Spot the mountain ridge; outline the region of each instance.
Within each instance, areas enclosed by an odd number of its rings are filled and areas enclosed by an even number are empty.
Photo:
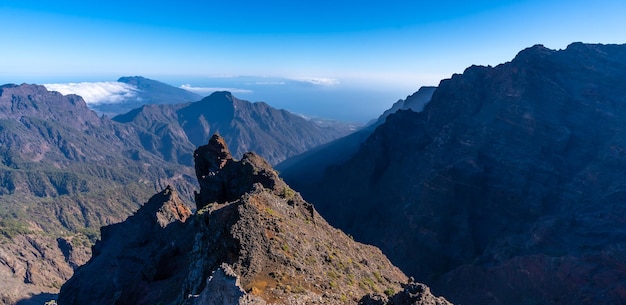
[[[332,126],[325,127],[283,110],[274,109],[264,102],[251,103],[237,98],[227,91],[217,91],[197,102],[175,105],[144,106],[128,113],[116,116],[112,120],[131,124],[158,136],[148,141],[150,146],[157,147],[162,145],[161,141],[167,131],[167,141],[175,142],[186,148],[203,145],[216,132],[227,138],[232,149],[238,158],[248,151],[255,151],[274,164],[296,154],[344,135],[352,131]],[[168,159],[174,159],[169,152],[160,153]],[[182,150],[178,150],[176,159],[181,159]],[[183,163],[190,166],[191,160],[187,158]],[[150,149],[158,153],[159,149]]]
[[[187,208],[177,202],[175,193],[170,187],[156,195],[133,216],[124,222],[102,229],[102,241],[96,244],[90,262],[79,268],[72,278],[61,288],[59,304],[152,304],[157,301],[166,304],[390,304],[395,297],[395,304],[449,304],[445,299],[434,297],[425,285],[407,282],[407,277],[389,262],[379,250],[373,247],[357,243],[340,231],[330,227],[316,210],[280,179],[267,161],[253,153],[246,153],[241,160],[233,160],[223,138],[214,135],[207,145],[199,147],[194,154],[200,191],[196,196],[197,212],[192,216]],[[120,271],[105,273],[101,272],[112,268]]]
[[[539,45],[524,49],[510,62],[493,67],[474,66],[441,82],[422,112],[397,111],[375,130],[350,160],[329,170],[319,184],[300,190],[330,222],[361,240],[379,246],[400,268],[457,304],[517,304],[540,303],[569,304],[622,303],[625,289],[623,261],[624,219],[613,215],[625,209],[622,191],[626,183],[619,173],[623,170],[624,124],[620,118],[625,116],[626,45],[607,45],[575,43],[562,50],[551,50]]]

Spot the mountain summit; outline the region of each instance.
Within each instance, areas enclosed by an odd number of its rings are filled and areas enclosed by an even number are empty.
[[[241,157],[245,152],[254,151],[273,164],[349,133],[352,131],[339,126],[323,126],[287,111],[273,108],[266,103],[241,100],[226,91],[215,92],[199,101],[187,104],[169,105],[145,105],[122,115],[116,116],[113,120],[134,126],[141,130],[142,142],[148,150],[163,156],[167,160],[177,160],[186,165],[193,165],[191,160],[187,159],[193,150],[188,148],[206,144],[213,134],[218,133],[227,139],[234,156]]]
[[[389,262],[379,249],[355,242],[341,231],[333,228],[296,192],[283,182],[265,160],[253,153],[245,153],[241,160],[233,160],[223,138],[214,135],[207,145],[198,148],[194,155],[196,170],[201,188],[196,196],[197,212],[191,216],[171,187],[156,195],[135,214],[124,222],[102,228],[102,240],[95,245],[91,260],[77,270],[74,276],[61,288],[59,304],[303,304],[385,304],[395,300],[395,304],[450,304],[442,298],[433,297],[426,286],[415,283],[407,283],[407,277]]]

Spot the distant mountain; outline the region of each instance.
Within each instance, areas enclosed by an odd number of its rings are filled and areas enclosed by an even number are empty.
[[[134,94],[130,97],[121,101],[113,103],[104,103],[90,105],[94,110],[111,116],[124,113],[147,104],[177,104],[190,102],[194,102],[200,100],[202,96],[192,92],[176,87],[154,80],[138,76],[131,77],[121,77],[116,81],[130,85],[137,89]]]
[[[230,92],[223,91],[214,93],[197,102],[177,105],[146,105],[122,115],[116,116],[114,120],[123,123],[131,124],[141,130],[141,137],[144,148],[161,155],[167,160],[177,161],[187,165],[191,165],[190,157],[194,147],[205,144],[213,133],[218,133],[229,140],[228,144],[236,156],[241,157],[246,151],[255,151],[273,164],[352,132],[343,126],[334,124],[324,125],[290,113],[285,110],[277,110],[262,102],[251,103],[234,97]]]
[[[473,66],[441,83],[422,112],[397,111],[372,133],[349,160],[327,171],[320,183],[299,190],[330,222],[361,240],[379,246],[402,270],[433,287],[434,291],[459,304],[623,304],[626,280],[626,195],[625,163],[626,139],[626,45],[592,45],[576,43],[556,52],[539,45],[523,50],[510,62],[493,67]]]
[[[334,166],[340,165],[351,157],[356,153],[360,146],[379,125],[384,123],[386,118],[391,114],[401,110],[410,109],[417,112],[421,111],[425,105],[429,102],[436,87],[421,87],[418,91],[403,100],[400,100],[393,104],[392,108],[384,112],[379,118],[368,125],[346,136],[325,144],[313,148],[280,163],[275,167],[281,172],[281,177],[297,189],[310,187],[321,180],[326,170]]]
[[[400,110],[411,110],[417,112],[421,112],[426,104],[431,100],[433,94],[437,87],[429,86],[422,87],[416,92],[409,96],[404,100],[400,100],[393,104],[391,108],[387,110],[378,118],[377,122],[382,123],[386,117]]]
[[[102,228],[102,240],[95,245],[93,256],[62,288],[59,297],[60,304],[288,304],[449,304],[445,299],[434,297],[425,285],[407,282],[407,277],[389,262],[379,249],[358,243],[342,232],[333,228],[297,193],[282,181],[266,161],[253,153],[246,153],[240,161],[233,160],[223,138],[214,135],[208,144],[197,149],[194,154],[196,172],[201,189],[196,198],[197,211],[194,215],[179,199],[175,190],[169,187],[154,197],[125,222]]]

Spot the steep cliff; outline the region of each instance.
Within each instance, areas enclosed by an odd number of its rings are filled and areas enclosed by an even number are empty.
[[[441,83],[422,112],[400,111],[390,116],[365,142],[349,161],[328,171],[320,184],[300,190],[331,223],[360,239],[379,246],[397,266],[458,304],[623,304],[626,288],[626,268],[625,191],[626,110],[626,45],[594,45],[575,43],[564,50],[554,51],[538,45],[522,51],[511,62],[493,67],[473,66]]]

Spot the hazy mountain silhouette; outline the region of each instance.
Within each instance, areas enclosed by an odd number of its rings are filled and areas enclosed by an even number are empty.
[[[201,100],[202,96],[192,92],[176,87],[154,80],[139,76],[134,76],[130,77],[121,77],[116,81],[134,86],[137,90],[133,96],[120,102],[112,103],[106,103],[91,105],[90,107],[98,112],[112,116],[119,114],[125,113],[146,104],[177,104]]]
[[[287,159],[276,166],[280,172],[282,177],[297,189],[310,187],[321,180],[326,170],[333,166],[340,165],[354,155],[358,150],[360,146],[379,125],[384,123],[386,119],[389,115],[398,111],[410,109],[419,112],[429,102],[436,87],[421,87],[419,90],[405,99],[397,101],[391,108],[383,113],[378,119],[371,122],[366,126],[346,136],[333,141],[313,148],[299,155]]]

